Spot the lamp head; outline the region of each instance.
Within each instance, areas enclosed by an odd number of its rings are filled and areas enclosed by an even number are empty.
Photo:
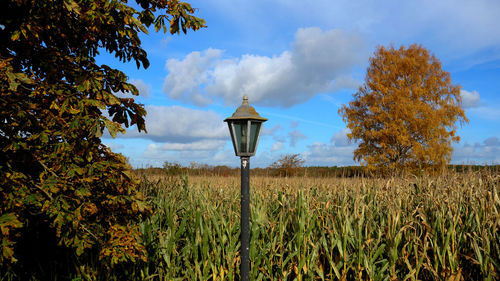
[[[255,155],[262,123],[268,120],[260,116],[253,107],[248,104],[248,96],[244,95],[242,103],[232,115],[232,116],[225,119],[224,122],[227,122],[235,151],[236,156],[251,156]]]

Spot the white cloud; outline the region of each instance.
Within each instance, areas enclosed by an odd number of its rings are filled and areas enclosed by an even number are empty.
[[[347,136],[348,133],[350,133],[350,130],[346,128],[340,131],[335,133],[332,137],[330,141],[332,145],[334,145],[338,147],[342,147],[349,146],[352,144],[349,140]]]
[[[496,121],[500,120],[500,105],[492,103],[489,103],[488,106],[481,106],[473,108],[470,109],[470,113],[474,113],[473,114],[478,116],[483,119],[489,120]],[[482,102],[485,103],[487,102]]]
[[[316,142],[308,146],[308,150],[303,153],[309,165],[332,166],[342,166],[360,164],[353,161],[353,152],[358,145],[354,142],[350,143],[347,137],[348,129],[345,128],[333,134],[329,144],[320,142]]]
[[[333,135],[330,143],[316,142],[308,146],[308,150],[303,153],[304,157],[309,165],[333,166],[360,165],[353,160],[353,152],[357,147],[357,143],[348,143],[346,135],[349,129],[343,129]],[[472,145],[467,143],[461,146],[454,146],[454,150],[452,160],[453,164],[500,164],[500,139],[495,136],[486,139],[480,143],[476,143]]]
[[[224,165],[235,166],[239,164],[239,159],[235,158],[233,150],[225,150],[223,146],[216,149],[210,150],[172,150],[168,147],[163,146],[160,144],[150,144],[144,151],[142,157],[134,160],[133,166],[140,167],[149,165],[156,166],[160,166],[167,160],[170,162],[175,162],[185,166],[189,165],[192,161],[200,164],[217,165]]]
[[[460,147],[456,146],[454,147],[453,158],[452,163],[457,164],[500,164],[500,141],[498,137],[489,137],[481,143],[476,143],[472,145],[466,143]]]
[[[303,133],[296,129],[288,133],[288,136],[290,140],[290,145],[293,147],[295,147],[296,143],[299,141],[307,138],[307,136],[303,134]]]
[[[291,120],[291,122],[300,122],[305,123],[316,126],[319,126],[332,129],[340,129],[344,127],[333,125],[330,123],[324,122],[320,122],[308,119],[300,118],[295,116],[283,114],[279,114],[271,112],[267,112],[262,112],[261,111],[262,115],[267,116],[277,117],[279,118]],[[337,105],[341,107],[342,104]]]
[[[462,105],[464,108],[468,108],[477,107],[480,100],[480,96],[478,92],[475,90],[471,92],[466,90],[461,89],[460,94],[462,98]]]
[[[140,79],[130,79],[128,82],[132,84],[137,88],[139,92],[139,96],[146,97],[144,98],[149,98],[149,97],[151,93],[152,86],[149,84]],[[129,92],[125,93],[120,91],[118,92],[114,93],[120,97],[127,98],[137,98]]]
[[[173,143],[192,143],[198,141],[210,139],[214,139],[218,140],[229,139],[229,134],[221,116],[213,111],[196,110],[178,106],[146,106],[147,115],[146,116],[146,122],[147,134],[139,133],[133,128],[124,135],[117,135],[120,137],[139,137],[152,140],[156,142]]]
[[[201,94],[199,87],[201,85],[208,82],[207,69],[213,65],[214,61],[220,57],[222,53],[222,50],[208,49],[202,52],[192,52],[182,61],[175,59],[168,59],[166,63],[166,68],[168,69],[169,73],[165,79],[163,87],[163,91],[167,93],[170,98],[179,100],[186,99],[190,99],[194,104],[204,105],[208,104],[211,100]]]
[[[273,135],[273,140],[275,140],[275,141],[283,143],[286,142],[286,136],[282,135],[275,135],[274,137]]]
[[[149,143],[141,154],[135,156],[132,164],[136,167],[144,167],[149,165],[156,166],[161,166],[165,160],[176,162],[187,165],[192,161],[214,165],[232,163],[228,160],[224,160],[221,155],[230,155],[229,151],[225,149],[230,141],[230,137],[227,128],[221,116],[213,111],[208,111],[192,109],[178,106],[146,106],[147,114],[145,119],[148,134],[137,132],[136,128],[130,128],[125,135],[118,135],[119,138],[128,138],[128,141],[139,142],[138,140],[132,140],[132,138],[146,139],[141,142]]]
[[[358,0],[360,1],[340,0],[333,2],[329,0],[316,0],[313,5],[306,1],[295,1],[279,0],[281,5],[274,10],[285,13],[290,21],[311,22],[321,25],[334,26],[341,28],[354,28],[365,34],[370,34],[375,44],[387,44],[391,42],[407,44],[418,42],[445,56],[454,57],[465,55],[500,44],[500,31],[498,27],[498,16],[500,12],[500,1],[496,0],[452,0],[386,1]]]
[[[111,150],[116,152],[117,151],[121,150],[125,147],[124,146],[123,144],[120,144],[112,142],[106,142],[105,145],[111,149]]]
[[[175,37],[169,36],[165,36],[165,37],[161,39],[160,44],[161,47],[164,48],[168,47],[168,46],[173,39]]]
[[[138,90],[140,95],[147,98],[150,96],[151,91],[152,87],[151,85],[144,82],[143,80],[139,79],[131,79],[129,82],[134,85],[135,85]]]
[[[163,90],[172,99],[188,101],[198,105],[207,105],[215,101],[221,101],[225,104],[232,105],[239,103],[243,94],[248,94],[252,103],[262,105],[287,107],[302,103],[322,92],[333,91],[346,87],[353,87],[359,84],[350,75],[352,68],[363,63],[366,54],[362,38],[356,33],[347,33],[336,29],[324,31],[316,27],[310,28],[300,28],[295,34],[295,40],[290,51],[284,51],[280,55],[271,57],[247,54],[240,58],[226,59],[221,59],[222,51],[211,49],[201,52],[194,52],[190,54],[183,60],[169,59],[166,65],[169,72],[165,79]]]
[[[169,142],[161,144],[156,144],[154,143],[149,145],[147,149],[153,151],[157,150],[164,151],[209,151],[221,149],[226,145],[226,141],[220,140],[204,140],[200,141],[197,141],[189,143],[173,143]]]
[[[496,146],[500,147],[500,142],[499,138],[495,137],[492,137],[485,139],[483,142],[485,146],[487,146],[491,147]]]
[[[262,136],[274,136],[277,131],[281,129],[281,125],[279,123],[271,128],[263,127],[260,134]]]
[[[272,147],[271,150],[271,151],[275,152],[276,151],[282,150],[283,148],[283,143],[281,142],[275,142]]]
[[[304,157],[309,165],[317,166],[339,166],[354,165],[353,156],[353,152],[357,146],[337,146],[333,144],[329,144],[318,142],[316,142],[309,146],[307,151],[303,153]]]

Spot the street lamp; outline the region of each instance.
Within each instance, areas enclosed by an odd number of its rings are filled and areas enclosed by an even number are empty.
[[[249,281],[250,263],[249,257],[250,239],[249,229],[250,207],[249,183],[250,165],[250,157],[255,154],[259,138],[260,131],[263,122],[267,121],[267,118],[262,118],[248,102],[248,97],[244,94],[242,103],[232,115],[223,121],[227,122],[236,156],[239,156],[241,160],[241,202],[240,239],[241,251],[240,249],[241,262],[240,269],[241,281]]]

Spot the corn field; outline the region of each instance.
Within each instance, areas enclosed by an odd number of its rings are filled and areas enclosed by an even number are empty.
[[[500,223],[499,174],[489,172],[471,172],[462,174],[454,173],[438,176],[380,179],[355,178],[351,179],[290,178],[251,177],[251,280],[500,280]],[[240,177],[176,177],[144,177],[140,189],[149,197],[155,213],[140,225],[148,252],[148,262],[135,270],[138,279],[159,280],[239,280]]]

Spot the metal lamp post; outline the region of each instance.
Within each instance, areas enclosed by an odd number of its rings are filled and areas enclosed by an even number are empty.
[[[224,122],[227,122],[229,129],[236,156],[239,156],[241,160],[241,215],[240,242],[241,248],[240,253],[241,259],[240,272],[242,281],[249,281],[250,263],[249,257],[250,239],[249,227],[250,211],[250,195],[249,191],[250,157],[254,155],[258,144],[259,136],[262,125],[267,119],[260,116],[248,102],[248,97],[244,95],[242,104],[237,109],[232,116],[225,119]]]

